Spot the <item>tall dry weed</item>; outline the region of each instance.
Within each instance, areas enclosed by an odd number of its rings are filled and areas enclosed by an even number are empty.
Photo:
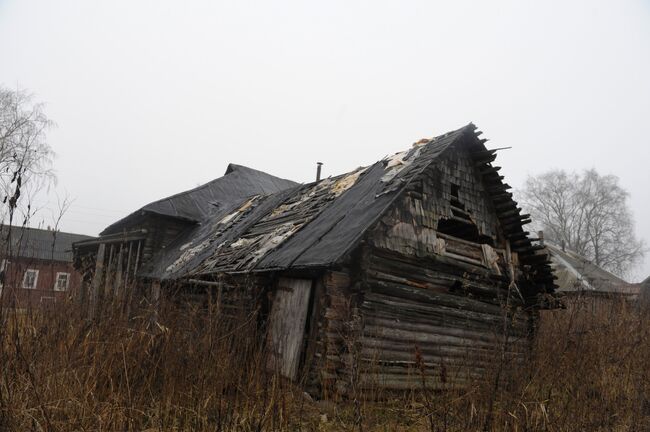
[[[3,309],[0,330],[0,430],[42,430],[51,431],[101,430],[222,431],[310,430],[563,431],[639,431],[650,429],[650,326],[645,309],[617,300],[569,300],[567,309],[542,312],[536,339],[529,357],[522,362],[494,363],[483,380],[476,380],[466,388],[435,391],[426,388],[395,394],[368,389],[368,395],[355,394],[354,402],[330,403],[310,400],[301,390],[267,369],[263,353],[265,338],[257,311],[233,309],[225,312],[219,308],[187,302],[163,302],[156,314],[146,302],[128,308],[120,301],[104,304],[94,320],[88,320],[79,305],[71,301],[57,304],[57,309],[22,311]],[[445,370],[427,370],[420,365],[419,374],[444,374]],[[417,361],[417,348],[414,344],[414,361]],[[493,385],[498,372],[499,386]]]

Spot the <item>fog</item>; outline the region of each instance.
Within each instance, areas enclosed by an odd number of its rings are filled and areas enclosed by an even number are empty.
[[[61,226],[63,230],[96,235],[103,227],[150,201],[190,188],[222,175],[230,161],[298,181],[313,181],[316,161],[324,162],[324,175],[339,174],[409,147],[413,142],[474,122],[489,140],[488,147],[513,147],[499,152],[498,162],[509,184],[519,188],[527,177],[553,168],[576,170],[595,168],[602,174],[615,174],[629,194],[639,236],[650,242],[650,152],[646,128],[650,119],[650,5],[647,1],[503,2],[357,1],[302,2],[192,1],[0,1],[0,84],[32,91],[58,126],[50,132],[58,181],[31,225],[47,224],[58,195],[75,199]],[[650,256],[632,279],[650,276]]]

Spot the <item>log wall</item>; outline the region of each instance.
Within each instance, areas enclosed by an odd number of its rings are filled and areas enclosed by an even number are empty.
[[[346,377],[347,369],[345,362],[352,327],[355,299],[351,277],[346,269],[341,271],[328,271],[316,282],[314,295],[310,337],[307,346],[307,355],[305,363],[306,379],[306,387],[309,392],[326,398],[330,398],[346,394],[348,385]]]
[[[359,307],[362,324],[362,335],[358,342],[361,365],[359,379],[361,387],[388,390],[402,390],[422,387],[423,381],[428,388],[446,388],[465,385],[484,376],[485,369],[504,353],[508,361],[524,359],[529,347],[530,314],[524,310],[522,303],[513,292],[509,292],[502,278],[496,277],[479,268],[474,273],[468,268],[453,269],[453,263],[443,258],[417,259],[391,251],[371,248],[366,253],[366,275],[364,295]]]
[[[348,362],[347,373],[352,375],[354,386],[360,389],[403,390],[421,387],[436,388],[463,386],[483,377],[496,358],[503,358],[507,361],[522,361],[529,348],[532,317],[517,287],[518,275],[516,254],[510,253],[509,244],[501,230],[495,210],[473,160],[465,153],[453,150],[434,163],[409,185],[407,191],[367,235],[360,263],[362,294],[352,310],[358,310],[361,328],[353,349],[347,349],[347,356],[357,358]],[[443,219],[461,221],[459,236],[439,232],[439,222]],[[464,226],[476,228],[475,242],[462,237]]]

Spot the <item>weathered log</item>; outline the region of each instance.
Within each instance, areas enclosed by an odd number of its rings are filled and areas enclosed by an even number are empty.
[[[433,344],[438,347],[466,349],[471,350],[482,348],[489,349],[497,349],[500,343],[497,337],[492,340],[487,341],[479,339],[446,335],[440,334],[433,332],[416,332],[393,327],[385,327],[366,324],[363,331],[364,337],[372,338],[394,342],[391,346],[395,347],[397,343],[401,343],[414,344],[411,346],[430,346],[427,344]]]
[[[449,293],[436,292],[391,282],[375,281],[370,286],[371,293],[366,294],[365,299],[367,301],[372,300],[376,294],[378,299],[388,296],[393,297],[390,300],[414,303],[414,304],[435,305],[440,305],[470,311],[474,311],[488,314],[499,315],[503,314],[503,309],[498,305],[488,303],[462,295],[457,295]],[[490,290],[489,286],[483,289]],[[496,289],[493,294],[497,295]],[[474,287],[479,287],[477,283]]]
[[[366,295],[363,303],[364,307],[372,308],[375,304],[401,308],[406,312],[417,314],[429,315],[444,318],[446,322],[450,323],[457,321],[457,326],[462,326],[465,321],[471,321],[485,325],[487,329],[494,328],[498,328],[503,322],[504,317],[486,312],[481,312],[459,308],[458,304],[453,306],[445,306],[438,304],[427,304],[408,301],[378,294],[373,293]]]
[[[366,325],[382,326],[386,328],[403,330],[413,332],[419,332],[429,334],[436,334],[457,337],[475,341],[480,341],[490,343],[494,343],[499,339],[496,333],[485,331],[475,331],[465,328],[456,328],[443,325],[433,325],[429,323],[424,324],[422,323],[396,319],[388,319],[381,316],[377,316],[365,315],[364,320]]]

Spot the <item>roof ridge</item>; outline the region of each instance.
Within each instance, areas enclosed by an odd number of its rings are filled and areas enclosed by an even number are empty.
[[[144,212],[152,213],[184,220],[194,223],[203,219],[206,214],[206,204],[211,204],[216,201],[227,199],[229,194],[217,192],[224,191],[230,183],[249,185],[242,188],[248,190],[248,196],[256,193],[280,190],[298,183],[265,172],[244,166],[230,163],[225,174],[193,188],[185,190],[145,204],[102,230],[101,235],[111,232],[127,221],[132,217]],[[245,193],[241,189],[231,188],[235,194]],[[202,199],[197,195],[204,195]]]
[[[148,203],[141,207],[141,209],[150,205],[162,202],[181,196],[204,189],[227,176],[233,174],[246,170],[258,173],[283,180],[290,181],[297,184],[299,184],[290,180],[284,179],[269,173],[242,165],[231,163],[230,162],[224,175],[213,179],[207,182],[193,188],[173,194],[169,196]]]

